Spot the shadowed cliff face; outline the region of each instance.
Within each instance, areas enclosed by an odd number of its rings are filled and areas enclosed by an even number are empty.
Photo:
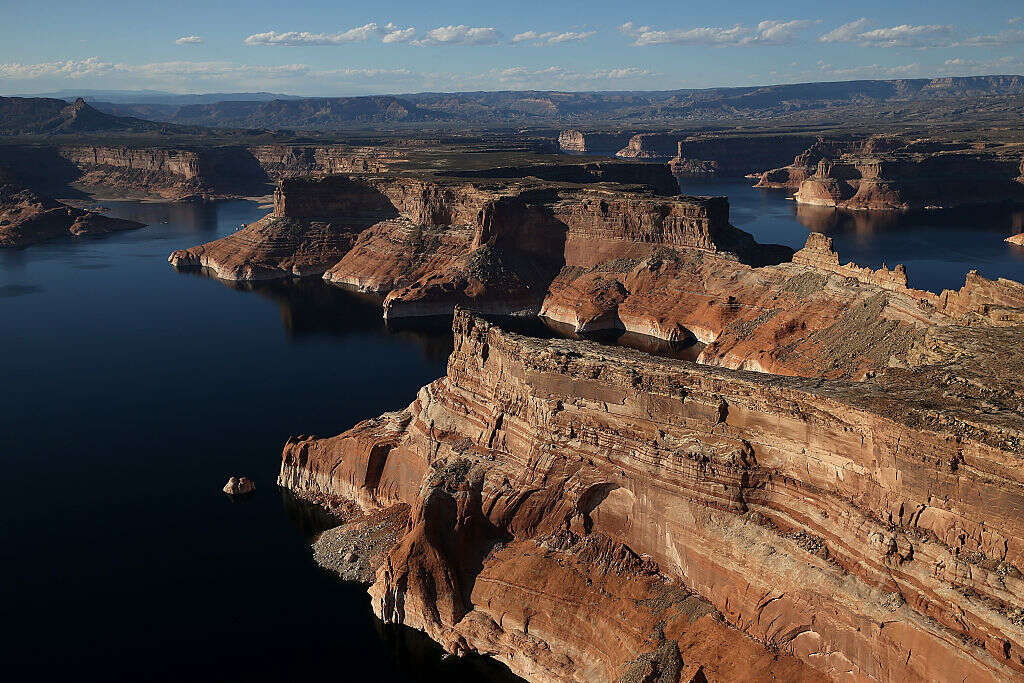
[[[0,177],[61,196],[80,194],[71,185],[103,194],[160,198],[173,200],[257,196],[267,195],[272,189],[272,182],[284,177],[358,171],[382,171],[386,166],[380,151],[341,145],[262,145],[249,147],[240,145],[200,146],[178,148],[159,146],[45,145],[8,145],[0,147]]]

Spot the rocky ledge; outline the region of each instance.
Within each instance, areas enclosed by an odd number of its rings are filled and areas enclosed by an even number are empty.
[[[487,653],[533,681],[640,680],[676,681],[697,669],[709,680],[1004,681],[1024,677],[1024,481],[1020,327],[969,313],[952,326],[936,325],[904,355],[907,367],[863,381],[788,378],[704,366],[581,341],[531,339],[461,311],[454,320],[455,347],[445,377],[423,388],[406,410],[362,422],[336,438],[295,438],[285,445],[279,484],[313,500],[348,499],[370,515],[408,504],[410,521],[367,577],[374,612],[383,620],[422,629],[452,653]]]
[[[107,234],[112,232],[140,228],[144,224],[129,220],[108,217],[98,213],[72,207],[49,197],[41,196],[25,188],[7,184],[0,186],[0,247],[21,247],[60,237]]]

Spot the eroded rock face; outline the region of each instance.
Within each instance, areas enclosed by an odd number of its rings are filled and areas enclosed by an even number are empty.
[[[30,146],[12,145],[0,148],[0,176],[6,175],[20,183],[44,189],[70,183],[79,184],[97,192],[121,196],[157,197],[170,200],[201,199],[266,195],[271,189],[274,180],[298,175],[320,175],[347,172],[382,172],[391,158],[385,151],[341,145],[308,146],[304,145],[212,146],[188,148],[76,145],[54,146]]]
[[[279,483],[306,497],[348,497],[370,511],[406,502],[411,522],[379,566],[369,593],[380,618],[422,629],[452,652],[479,651],[496,657],[530,680],[611,680],[641,670],[699,666],[713,680],[856,680],[1003,681],[1023,676],[1024,532],[1022,387],[1019,372],[992,376],[992,364],[1024,368],[1019,324],[995,326],[975,310],[957,322],[928,324],[925,341],[906,353],[907,366],[866,382],[787,378],[708,367],[585,342],[525,338],[465,313],[455,315],[455,347],[445,377],[423,388],[407,410],[369,420],[332,439],[301,438],[286,444]]]
[[[909,140],[893,135],[877,135],[861,140],[820,140],[795,158],[791,165],[761,173],[757,186],[796,189],[795,199],[802,204],[858,210],[898,210],[951,207],[975,204],[1024,201],[1024,188],[1016,179],[1020,163],[1020,147],[1015,145],[974,145],[925,139]]]
[[[769,168],[780,166],[813,143],[815,138],[806,135],[722,136],[694,135],[685,137],[678,141],[674,157],[668,162],[674,175],[681,177],[740,177]]]
[[[72,207],[51,198],[39,195],[32,191],[18,186],[0,184],[0,247],[21,247],[60,237],[104,234],[143,227],[142,223],[129,220],[108,217],[98,213]]]

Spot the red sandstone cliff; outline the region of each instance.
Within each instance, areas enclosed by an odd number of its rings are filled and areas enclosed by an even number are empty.
[[[814,233],[798,253],[763,246],[729,224],[725,198],[663,197],[648,187],[545,181],[526,173],[500,179],[483,173],[471,178],[377,174],[282,180],[271,217],[226,239],[172,255],[172,261],[224,269],[231,278],[318,273],[333,281],[384,295],[390,316],[448,313],[459,303],[484,311],[529,310],[582,331],[612,327],[704,344],[696,364],[576,341],[527,339],[462,312],[455,316],[455,346],[446,377],[423,388],[408,409],[361,423],[335,438],[291,440],[284,450],[280,484],[318,502],[358,504],[367,515],[396,519],[392,505],[408,506],[409,522],[397,538],[376,544],[372,602],[380,618],[422,629],[450,651],[492,654],[532,680],[673,680],[699,666],[709,680],[1003,680],[1024,676],[1024,527],[1023,418],[1024,284],[968,274],[962,289],[935,294],[909,288],[903,267],[874,270],[841,261],[828,238]]]
[[[992,343],[1002,349],[997,363],[1024,367],[1019,344],[1004,345],[1022,328],[969,329],[931,339],[929,363],[866,383],[790,379],[704,367],[590,343],[522,338],[466,314],[458,314],[447,377],[425,386],[407,410],[364,422],[336,438],[290,440],[284,449],[280,484],[314,500],[353,499],[369,511],[397,504],[411,505],[410,523],[380,564],[370,591],[374,610],[382,619],[422,629],[452,652],[477,651],[496,657],[532,681],[612,680],[658,661],[702,668],[709,681],[750,680],[1004,681],[1024,676],[1022,492],[1024,441],[1019,375],[981,392],[970,384],[987,375]]]

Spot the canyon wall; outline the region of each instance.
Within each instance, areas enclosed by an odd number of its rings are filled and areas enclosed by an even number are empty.
[[[447,376],[425,387],[406,410],[363,422],[336,438],[290,440],[284,449],[280,484],[314,500],[355,499],[367,512],[402,502],[411,506],[410,522],[377,570],[370,592],[374,610],[382,619],[422,629],[450,651],[489,653],[532,681],[613,680],[666,652],[714,680],[756,680],[1001,681],[1024,677],[1022,479],[1023,422],[1019,412],[991,412],[992,395],[981,397],[962,382],[975,377],[963,340],[955,364],[886,375],[883,381],[858,383],[785,378],[706,367],[593,343],[520,337],[465,313],[458,313]],[[1012,343],[999,360],[1017,367],[1024,359]],[[1019,386],[1004,397],[1020,401]],[[975,338],[1001,335],[980,329]]]
[[[704,364],[787,375],[861,378],[889,367],[905,366],[908,349],[921,342],[930,326],[970,314],[992,323],[1014,321],[1013,307],[1023,298],[1018,284],[969,274],[962,289],[938,294],[909,288],[903,266],[874,270],[840,262],[828,238],[813,232],[796,256],[789,248],[757,244],[750,235],[730,225],[725,198],[666,197],[633,185],[551,183],[525,172],[525,177],[477,180],[396,174],[379,174],[283,179],[278,188],[274,214],[221,240],[173,253],[168,260],[177,267],[204,267],[226,280],[321,276],[328,282],[381,296],[387,319],[450,314],[459,305],[490,313],[533,313],[578,333],[619,330],[676,344],[700,342],[698,360]]]
[[[779,135],[775,136],[689,136],[677,142],[675,154],[669,163],[673,173],[681,177],[740,177],[769,168],[779,167],[815,142],[814,136],[800,135]]]
[[[383,172],[390,157],[379,151],[340,145],[308,146],[299,145],[213,146],[186,148],[79,145],[52,146],[11,145],[0,147],[0,174],[9,179],[41,190],[58,191],[72,183],[95,192],[117,196],[155,197],[168,200],[201,199],[266,195],[276,179],[300,175],[320,175],[344,172]]]
[[[561,131],[558,140],[559,149],[564,152],[613,155],[629,141],[630,135],[626,133],[594,133],[570,129]]]
[[[796,156],[790,165],[759,173],[757,186],[796,190],[795,199],[802,204],[857,210],[903,210],[929,208],[948,208],[965,205],[1024,201],[1024,186],[1017,179],[1021,162],[1022,148],[1015,144],[977,145],[963,142],[922,139],[909,140],[897,135],[875,135],[861,140],[821,139]]]

